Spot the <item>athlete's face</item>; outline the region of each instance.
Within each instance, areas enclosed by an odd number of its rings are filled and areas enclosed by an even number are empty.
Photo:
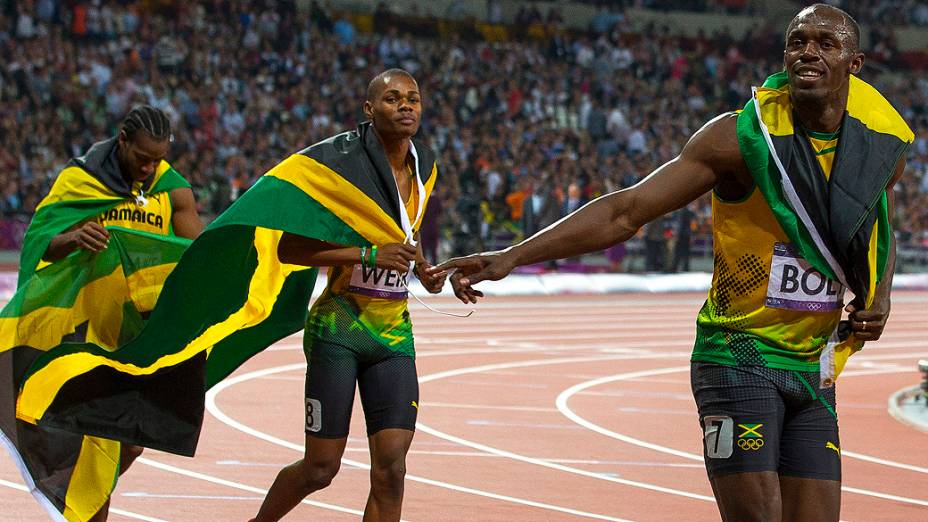
[[[131,140],[122,130],[119,135],[119,146],[121,151],[122,161],[121,167],[132,180],[137,182],[146,180],[154,175],[158,165],[168,154],[170,143],[169,139],[159,140],[142,131],[137,132]]]
[[[798,98],[824,99],[847,89],[850,74],[857,74],[863,65],[864,55],[859,52],[848,21],[841,13],[832,9],[819,7],[805,9],[793,20],[788,29],[784,54],[784,66],[788,76],[791,93]]]
[[[419,130],[421,111],[421,98],[417,83],[410,77],[400,74],[386,76],[382,79],[383,85],[379,91],[375,91],[371,99],[364,102],[364,111],[381,137],[404,138],[412,137]]]

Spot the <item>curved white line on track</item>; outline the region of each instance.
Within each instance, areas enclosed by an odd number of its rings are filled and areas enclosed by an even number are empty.
[[[644,441],[608,430],[581,417],[571,410],[567,404],[570,397],[589,388],[608,383],[647,376],[652,372],[670,373],[690,370],[689,366],[683,367],[661,369],[608,376],[580,383],[569,388],[557,396],[556,406],[568,419],[590,430],[617,440],[656,451],[673,455],[691,460],[703,461],[703,456],[681,451]],[[858,488],[842,486],[842,490],[852,493],[924,506],[928,506],[928,501],[900,496]],[[842,450],[843,455],[877,464],[924,473],[928,470],[916,466],[859,454]],[[875,370],[875,374],[885,372]],[[862,371],[856,375],[865,375]]]
[[[647,483],[612,477],[571,467],[502,450],[441,432],[422,423],[417,423],[417,429],[443,439],[486,452],[528,463],[584,476],[631,486],[700,500],[714,501],[713,497]],[[590,362],[610,360],[666,358],[661,355],[618,355],[608,357],[596,356],[520,361],[508,363],[491,364],[450,370],[429,375],[420,378],[419,382],[424,383],[455,376],[504,369],[583,362]],[[684,369],[690,369],[687,365]]]
[[[109,511],[111,513],[126,517],[147,522],[168,522],[166,520],[152,517],[133,512],[111,507]],[[29,489],[24,485],[9,481],[0,479],[0,486],[6,487],[27,493],[29,493]]]
[[[162,470],[192,478],[205,481],[224,486],[259,494],[266,495],[267,490],[216,477],[186,469],[155,461],[147,457],[138,457],[136,461],[149,466]],[[325,509],[361,516],[364,512],[331,504],[303,499],[302,503]]]
[[[224,413],[216,404],[216,398],[221,391],[233,385],[249,380],[277,373],[299,370],[305,370],[305,363],[299,363],[258,370],[223,380],[206,393],[206,409],[221,422],[237,430],[265,441],[303,453],[304,449],[303,445],[293,443],[256,430],[233,419]],[[407,474],[405,479],[456,491],[495,499],[589,518],[619,522],[631,522],[624,519],[538,502],[457,485],[413,475]],[[343,458],[342,462],[348,465],[363,469],[370,470],[370,464]]]

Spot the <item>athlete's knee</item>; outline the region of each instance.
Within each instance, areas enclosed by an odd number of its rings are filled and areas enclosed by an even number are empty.
[[[403,486],[406,473],[406,465],[404,456],[393,459],[383,459],[373,465],[371,469],[371,481],[372,489],[391,495],[401,495],[403,490]]]
[[[297,463],[302,488],[308,492],[306,494],[325,488],[330,485],[340,468],[340,459],[327,459],[311,461],[304,460]]]
[[[727,474],[713,478],[713,488],[723,520],[727,522],[739,522],[743,521],[754,522],[780,521],[782,517],[782,498],[776,472],[751,472],[743,473]]]

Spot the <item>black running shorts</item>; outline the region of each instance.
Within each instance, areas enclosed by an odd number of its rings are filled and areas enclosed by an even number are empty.
[[[775,471],[782,475],[825,480],[841,480],[840,448],[835,403],[835,387],[823,389],[818,388],[819,373],[776,369],[759,366],[730,366],[693,362],[691,368],[691,383],[699,414],[704,440],[704,458],[709,477],[742,472]]]
[[[308,364],[305,389],[306,434],[322,438],[342,438],[348,436],[356,383],[359,390],[369,436],[383,429],[394,428],[414,430],[418,411],[418,382],[414,358],[403,354],[383,353],[376,357],[364,356],[344,346],[316,339],[307,340],[306,348]]]

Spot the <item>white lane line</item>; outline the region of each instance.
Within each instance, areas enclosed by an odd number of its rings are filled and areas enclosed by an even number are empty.
[[[299,363],[258,370],[223,380],[207,392],[206,399],[206,409],[218,420],[237,430],[267,442],[303,453],[304,447],[259,431],[243,424],[226,415],[216,404],[216,398],[221,391],[241,382],[277,373],[300,370],[305,370],[305,363]],[[456,491],[538,508],[590,518],[620,522],[630,522],[622,519],[529,500],[466,487],[413,475],[407,474],[405,479]],[[343,458],[342,462],[347,465],[370,470],[370,464]]]
[[[534,412],[557,412],[556,408],[550,407],[511,406],[453,403],[425,401],[421,403],[424,407],[435,408],[473,409],[484,410],[498,410],[511,411]]]
[[[649,372],[657,372],[670,373],[690,370],[686,367],[668,368],[608,376],[575,385],[561,393],[556,400],[556,406],[569,419],[593,431],[614,439],[641,447],[691,460],[703,462],[702,456],[651,443],[609,430],[584,419],[571,410],[567,404],[570,397],[576,393],[591,387],[638,377]],[[842,490],[852,493],[920,505],[928,506],[928,501],[919,499],[898,496],[864,489],[842,486]],[[870,456],[864,456],[866,461],[912,471],[918,471],[918,467]],[[842,450],[842,454],[851,458],[858,458],[863,455]]]
[[[136,513],[129,511],[111,507],[109,511],[112,513],[131,518],[148,522],[168,522],[168,521]],[[29,489],[24,485],[2,479],[0,479],[0,485],[9,488],[24,492],[29,494]]]
[[[715,502],[713,497],[642,482],[606,476],[578,468],[574,468],[511,452],[488,446],[445,433],[419,422],[417,429],[434,436],[476,449],[524,462],[583,476],[609,481],[624,485],[701,500]],[[419,379],[420,383],[425,383],[460,375],[512,368],[613,360],[654,358],[650,356],[619,355],[612,357],[582,357],[551,359],[520,361],[454,369],[425,376]],[[687,371],[690,366],[680,367]],[[659,373],[671,373],[664,370]],[[675,367],[674,371],[681,371]]]
[[[110,513],[147,522],[168,522],[167,520],[148,516],[117,508],[113,508],[111,507],[109,511]]]
[[[29,489],[24,485],[2,479],[0,479],[0,485],[17,490],[28,493]]]
[[[266,496],[267,490],[224,479],[159,462],[147,457],[138,457],[137,462],[165,471],[216,484]],[[303,499],[302,503],[325,509],[361,516],[364,515],[362,511],[357,510],[331,504]]]
[[[240,495],[194,495],[172,494],[162,494],[143,492],[125,492],[119,496],[134,498],[147,498],[170,499],[205,500],[247,500],[251,501],[258,500],[263,500],[264,497],[259,495],[250,496]]]

